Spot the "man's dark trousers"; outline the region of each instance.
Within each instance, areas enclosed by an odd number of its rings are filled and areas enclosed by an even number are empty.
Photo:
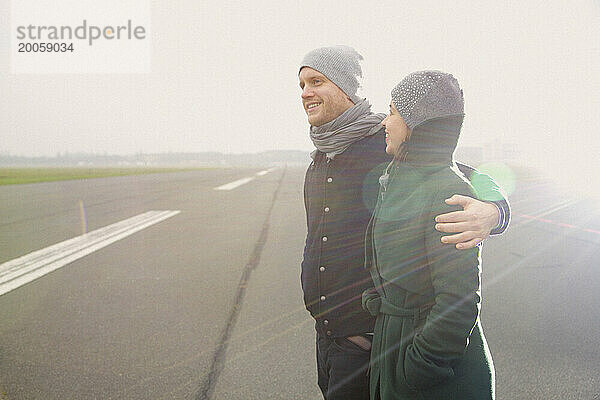
[[[368,373],[369,369],[370,351],[362,348],[345,338],[330,338],[317,333],[317,353],[318,383],[325,400],[369,400],[369,378]]]

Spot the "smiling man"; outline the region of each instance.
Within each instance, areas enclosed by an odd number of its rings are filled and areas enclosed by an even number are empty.
[[[354,105],[350,98],[346,95],[334,84],[322,74],[315,70],[307,67],[302,69],[300,73],[300,85],[303,90],[306,85],[309,86],[302,96],[305,109],[308,116],[309,125],[317,127],[320,126],[335,119],[335,118]]]
[[[305,55],[298,74],[302,101],[310,126],[310,137],[317,149],[311,154],[313,161],[307,171],[304,184],[304,195],[308,230],[302,262],[302,283],[305,305],[316,321],[318,384],[326,400],[369,399],[368,368],[374,319],[361,308],[361,293],[373,287],[369,273],[364,267],[364,243],[365,231],[377,198],[380,177],[391,158],[385,151],[385,133],[381,123],[386,115],[372,113],[370,103],[356,95],[362,71],[359,63],[362,58],[354,49],[346,46],[317,48]],[[462,206],[464,210],[436,216],[436,229],[457,234],[444,237],[444,242],[455,245],[460,249],[472,248],[491,234],[503,233],[508,224],[510,210],[505,198],[494,203],[456,195],[445,201],[449,204]],[[493,181],[487,180],[489,186],[481,189],[482,193],[501,193]],[[468,177],[475,173],[471,167],[456,163],[460,170]]]

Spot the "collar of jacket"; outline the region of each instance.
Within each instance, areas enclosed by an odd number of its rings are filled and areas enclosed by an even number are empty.
[[[451,165],[453,160],[453,154],[457,144],[464,117],[464,113],[459,115],[451,115],[428,120],[414,127],[409,140],[407,141],[402,155],[401,160],[411,165],[429,167],[440,167]]]

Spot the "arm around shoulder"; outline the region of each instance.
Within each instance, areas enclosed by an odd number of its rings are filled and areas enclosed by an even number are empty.
[[[456,161],[456,165],[460,171],[469,181],[473,187],[475,196],[479,200],[492,203],[497,207],[499,215],[499,223],[491,230],[490,235],[498,235],[503,233],[508,227],[510,220],[511,210],[507,195],[503,191],[499,185],[495,182],[493,178],[486,174],[479,171],[474,168]]]

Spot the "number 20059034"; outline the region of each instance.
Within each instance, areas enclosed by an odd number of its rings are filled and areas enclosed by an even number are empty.
[[[21,42],[23,43],[18,43],[18,52],[45,52],[49,53],[54,52],[74,52],[73,43],[25,43]]]

